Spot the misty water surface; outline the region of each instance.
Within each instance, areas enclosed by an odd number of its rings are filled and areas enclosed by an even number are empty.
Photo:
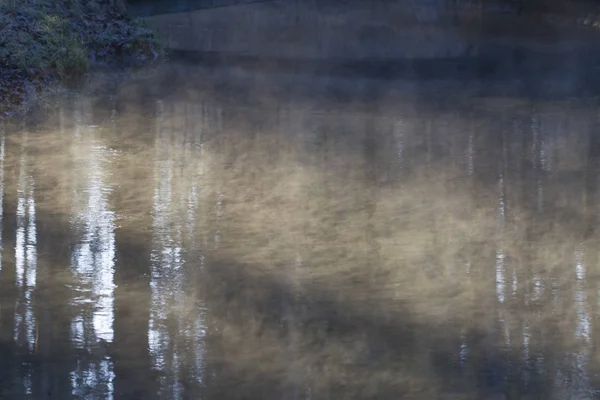
[[[156,76],[111,86],[103,76],[50,111],[42,123],[28,127],[3,126],[0,138],[1,253],[0,276],[0,399],[590,399],[598,397],[600,321],[598,206],[598,176],[600,165],[600,112],[596,100],[528,100],[524,98],[460,98],[449,94],[433,102],[419,96],[418,90],[398,97],[344,97],[294,94],[275,85],[267,93],[264,78],[249,72],[238,80],[249,84],[244,90],[205,83],[193,89]],[[360,93],[373,82],[348,79],[340,93],[353,87]],[[177,88],[163,93],[159,80]]]

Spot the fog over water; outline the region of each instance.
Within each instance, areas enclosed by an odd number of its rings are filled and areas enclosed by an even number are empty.
[[[98,73],[72,95],[52,107],[34,123],[15,126],[5,122],[0,129],[0,399],[524,399],[593,399],[599,397],[600,271],[598,217],[599,208],[600,130],[599,101],[550,74],[528,87],[529,77],[512,76],[509,81],[472,76],[467,85],[453,78],[380,80],[368,77],[228,66],[209,67],[173,62],[155,70],[129,76]]]

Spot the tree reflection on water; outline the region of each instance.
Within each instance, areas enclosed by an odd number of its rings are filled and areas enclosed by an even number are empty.
[[[0,273],[0,397],[5,398],[244,398],[332,398],[595,398],[597,383],[597,246],[598,106],[593,102],[504,101],[502,106],[476,99],[482,112],[469,111],[448,100],[437,106],[389,101],[366,107],[315,108],[300,101],[251,106],[190,93],[169,97],[115,97],[108,101],[82,95],[68,101],[37,130],[4,130],[0,143],[0,182],[2,201],[2,261]]]

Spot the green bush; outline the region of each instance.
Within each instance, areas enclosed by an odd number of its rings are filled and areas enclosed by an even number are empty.
[[[125,61],[144,62],[158,58],[162,53],[162,43],[141,21],[128,19],[123,0],[0,0],[0,120],[14,104],[21,104],[26,98],[32,87],[39,89],[49,83],[81,77],[94,63],[108,64]]]

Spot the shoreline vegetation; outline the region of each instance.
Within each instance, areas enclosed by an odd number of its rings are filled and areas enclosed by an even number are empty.
[[[0,120],[23,114],[30,104],[36,100],[60,92],[62,86],[81,80],[90,70],[106,68],[137,67],[160,62],[164,56],[163,46],[159,38],[139,20],[129,18],[123,0],[0,0]]]

